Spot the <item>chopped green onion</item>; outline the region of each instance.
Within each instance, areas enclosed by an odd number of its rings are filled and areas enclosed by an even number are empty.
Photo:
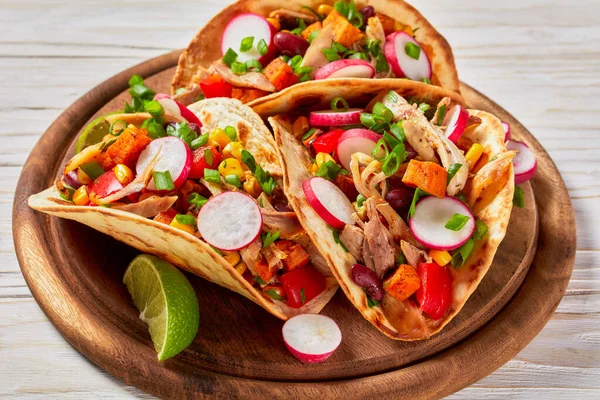
[[[431,80],[428,78],[423,78],[423,79],[422,81],[427,84],[431,84]]]
[[[150,119],[148,123],[147,128],[149,136],[154,139],[167,136],[167,134],[164,129],[163,124],[158,122],[153,119]]]
[[[442,125],[445,117],[446,111],[446,106],[444,103],[438,110],[438,114],[437,125],[440,126]]]
[[[288,66],[289,65],[293,68],[291,69],[295,69],[300,66],[301,63],[303,59],[302,56],[298,55],[293,56],[288,62]]]
[[[365,200],[366,202],[366,197],[361,194],[358,194],[356,201],[358,207],[362,207],[364,203]]]
[[[240,47],[240,52],[246,52],[250,50],[251,50],[254,41],[254,37],[250,36],[251,37],[246,37],[242,39]]]
[[[462,166],[463,165],[459,163],[455,163],[449,166],[447,173],[448,171],[447,178],[447,184],[448,184],[460,169]]]
[[[474,247],[474,239],[470,239],[456,250],[454,252],[451,261],[452,266],[456,269],[464,265],[467,260],[471,254]]]
[[[361,52],[357,52],[347,57],[350,59],[355,59],[366,60],[368,59],[365,53]]]
[[[275,300],[284,300],[284,297],[280,296],[274,289],[269,289],[271,290],[266,290],[265,293],[270,297]]]
[[[125,121],[121,119],[115,121],[110,125],[109,129],[109,133],[113,135],[118,137],[124,130],[127,126],[127,125],[126,121]],[[121,123],[125,126],[116,133],[114,133],[115,128],[117,124],[118,124]]]
[[[155,118],[160,117],[165,114],[165,111],[160,102],[156,100],[153,100],[145,104],[145,110]]]
[[[262,238],[263,246],[261,247],[265,248],[272,244],[278,239],[280,235],[280,231],[278,229],[276,232],[272,233],[270,232],[262,233]]]
[[[188,203],[197,207],[198,211],[202,206],[208,202],[207,198],[197,193],[192,193],[188,198]]]
[[[338,53],[343,53],[349,50],[339,42],[333,42],[332,47],[330,47]]]
[[[379,102],[378,102],[374,105],[373,110],[373,114],[380,117],[384,118],[388,123],[392,121],[394,116],[391,110],[384,105],[383,103]]]
[[[449,230],[456,231],[460,231],[467,223],[470,219],[470,217],[462,214],[455,213],[445,225],[445,228]]]
[[[247,70],[249,71],[256,72],[262,72],[262,67],[261,63],[257,60],[255,59],[250,60],[246,61],[245,65]]]
[[[277,185],[276,181],[271,177],[269,173],[265,171],[260,165],[256,165],[254,173],[255,177],[259,183],[264,193],[268,196],[270,196]]]
[[[306,302],[305,289],[303,288],[301,288],[300,292],[302,304],[304,305]]]
[[[220,183],[220,175],[218,170],[211,169],[205,168],[204,171],[204,179],[208,182],[216,183]]]
[[[229,184],[239,188],[242,184],[240,179],[236,174],[233,174],[225,176],[225,181]]]
[[[173,190],[175,186],[174,185],[170,172],[168,171],[153,171],[152,173],[154,181],[156,188],[160,191],[164,191]]]
[[[256,162],[254,158],[251,153],[250,153],[246,150],[242,150],[241,154],[242,162],[247,166],[254,175],[256,168]]]
[[[336,97],[331,101],[330,106],[333,111],[346,111],[349,109],[349,105],[347,101],[344,98],[340,97]],[[341,107],[339,107],[339,103],[341,103]]]
[[[243,74],[247,72],[247,67],[245,63],[235,62],[234,61],[231,65],[231,69],[233,73],[239,75]]]
[[[181,122],[174,125],[169,125],[166,131],[167,135],[171,136],[176,137],[183,141],[187,144],[191,146],[191,142],[197,138],[197,134],[192,130],[187,122]]]
[[[108,140],[102,143],[100,147],[100,150],[103,152],[105,152],[108,148],[109,147],[117,141],[117,138],[113,138],[113,139]]]
[[[311,79],[309,75],[307,74],[304,75],[299,78],[299,82],[305,82]]]
[[[188,90],[184,87],[179,87],[181,88],[176,89],[174,94],[177,95],[179,95],[184,93]]]
[[[196,219],[192,216],[191,215],[177,214],[175,217],[176,221],[181,224],[190,225],[196,225]]]
[[[397,257],[395,261],[395,264],[398,265],[402,264],[406,264],[406,258],[402,251],[401,250]]]
[[[405,53],[410,57],[416,60],[418,60],[420,56],[421,50],[421,48],[417,45],[412,42],[407,42],[405,46]]]
[[[136,84],[132,86],[131,87],[129,91],[129,92],[132,97],[136,97],[140,99],[144,99],[153,98],[155,94],[155,92],[146,86],[142,84]]]
[[[259,276],[258,275],[253,277],[253,280],[260,285],[265,285],[268,283]]]
[[[423,113],[424,113],[428,110],[429,110],[431,106],[429,104],[425,103],[420,103],[418,107],[419,110]]]
[[[337,52],[334,49],[330,48],[325,48],[321,50],[324,55],[329,62],[335,61],[341,59]]]
[[[267,54],[268,50],[268,46],[265,40],[263,39],[262,39],[258,42],[257,47],[258,50],[260,55],[263,56]]]
[[[232,142],[237,140],[237,129],[232,126],[226,126],[224,129],[224,131]]]
[[[390,132],[402,143],[406,141],[406,138],[404,130],[402,125],[402,121],[398,121],[400,122],[395,123],[390,126]]]
[[[203,155],[204,155],[204,159],[207,165],[212,165],[214,160],[213,154],[211,150],[208,147],[206,150],[205,148]]]
[[[428,193],[423,190],[419,188],[418,187],[415,191],[411,205],[409,209],[408,216],[409,220],[414,215],[415,211],[416,203],[418,202],[419,198],[423,196],[428,195]]]
[[[334,9],[343,16],[346,17],[348,13],[348,4],[344,1],[337,1],[334,5]]]
[[[226,52],[222,59],[223,62],[230,67],[237,59],[237,54],[233,49],[229,48]]]
[[[135,74],[129,79],[128,84],[131,87],[137,84],[143,84],[143,79],[140,75],[136,74]]]
[[[311,42],[320,34],[321,30],[314,30],[309,34],[308,39],[309,43],[313,43]]]
[[[93,180],[97,179],[100,176],[105,172],[98,162],[94,161],[86,163],[85,163],[79,166],[79,170],[80,168],[87,176]]]
[[[330,228],[332,231],[333,239],[334,237],[334,242],[340,245],[345,252],[347,253],[349,252],[347,248],[344,244],[339,237],[339,231],[336,229],[330,226]]]
[[[513,199],[513,204],[519,208],[523,208],[525,205],[524,192],[522,188],[518,186],[515,186],[514,194]]]
[[[406,146],[402,143],[396,146],[389,154],[384,161],[382,166],[382,170],[386,176],[390,176],[395,174],[398,170],[401,164],[405,161],[407,154],[405,147]]]
[[[376,145],[373,149],[371,153],[371,154],[376,160],[381,162],[385,160],[386,160],[389,155],[389,151],[385,141],[382,137],[382,139],[379,139]]]
[[[488,230],[488,227],[486,223],[480,220],[476,220],[476,225],[475,230],[472,236],[473,240],[480,240],[484,237]]]
[[[208,142],[209,134],[207,133],[200,136],[196,139],[192,140],[190,144],[190,149],[195,150],[203,146]]]
[[[394,148],[401,143],[399,140],[398,140],[393,136],[387,132],[384,132],[383,139],[392,149]]]
[[[316,128],[311,128],[305,133],[304,134],[302,138],[302,141],[306,141],[308,139],[316,132]]]
[[[294,69],[294,72],[297,74],[307,74],[311,72],[312,72],[313,67],[303,66],[299,66]]]
[[[366,294],[369,308],[373,308],[374,307],[379,306],[380,302],[371,298],[368,294]]]
[[[399,101],[399,97],[397,93],[392,90],[390,90],[389,92],[388,90],[387,96],[386,94],[388,100],[392,102],[397,102]]]

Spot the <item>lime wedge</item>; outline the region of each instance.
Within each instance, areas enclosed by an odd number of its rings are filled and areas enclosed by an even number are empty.
[[[110,125],[105,119],[108,115],[114,114],[117,112],[113,112],[99,117],[95,119],[87,125],[79,137],[77,143],[76,150],[76,154],[88,147],[101,142],[105,136],[109,133]]]
[[[171,264],[155,256],[143,254],[135,258],[130,264],[124,276],[123,280],[136,306],[140,312],[140,319],[148,324],[150,335],[152,339],[160,361],[173,357],[187,347],[194,339],[197,333],[199,324],[199,310],[197,297],[193,288],[183,273]]]

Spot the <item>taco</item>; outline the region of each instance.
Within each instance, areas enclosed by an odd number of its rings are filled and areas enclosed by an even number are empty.
[[[284,190],[302,225],[328,263],[345,294],[363,316],[385,335],[397,340],[414,340],[425,339],[438,332],[459,312],[491,266],[496,251],[505,234],[511,213],[514,188],[512,159],[516,152],[506,150],[502,123],[494,116],[484,111],[468,110],[447,97],[450,93],[439,88],[420,97],[413,87],[403,88],[396,83],[396,91],[386,89],[366,102],[358,89],[332,101],[331,107],[310,112],[288,110],[279,102],[262,101],[265,111],[272,106],[284,113],[268,119],[274,132],[284,171]],[[305,95],[317,97],[331,89],[314,85]],[[349,105],[361,106],[365,109],[347,110]]]
[[[245,103],[314,80],[345,78],[362,79],[371,78],[384,80],[398,78],[408,79],[446,88],[459,93],[459,82],[451,48],[442,35],[413,7],[401,0],[380,0],[376,1],[292,0],[284,2],[277,0],[241,0],[227,7],[206,24],[195,36],[181,55],[172,83],[171,94],[183,104],[188,104],[200,97],[234,97]]]
[[[180,109],[169,96],[159,95],[152,101],[145,101],[144,112],[107,115],[106,119],[110,124],[109,134],[99,143],[86,147],[68,162],[63,173],[54,186],[29,198],[30,207],[52,215],[78,221],[142,251],[156,255],[192,273],[247,297],[278,318],[286,319],[299,313],[318,313],[333,296],[338,286],[324,260],[299,224],[280,186],[282,172],[273,137],[258,115],[236,99],[208,99]]]

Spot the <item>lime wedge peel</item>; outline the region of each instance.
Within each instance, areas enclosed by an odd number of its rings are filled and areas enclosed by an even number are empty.
[[[140,312],[140,318],[148,325],[150,334],[160,362],[176,355],[192,343],[197,333],[199,324],[199,310],[197,297],[193,288],[183,273],[171,264],[155,256],[143,254],[133,260],[125,273],[123,280],[136,306]]]
[[[88,123],[80,135],[78,139],[75,153],[77,154],[87,147],[88,147],[101,142],[106,135],[109,134],[110,125],[105,119],[107,116],[122,112],[120,111],[115,111],[99,117]]]

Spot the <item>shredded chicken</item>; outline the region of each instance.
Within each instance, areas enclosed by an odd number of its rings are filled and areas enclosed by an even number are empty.
[[[495,159],[484,166],[476,173],[470,184],[470,190],[467,191],[467,203],[472,207],[473,205],[484,189],[500,179],[505,174],[509,168],[513,158],[516,156],[516,152],[512,151],[506,151],[497,156]]]
[[[401,249],[409,265],[410,265],[416,269],[421,262],[428,262],[431,260],[427,253],[424,251],[403,240],[399,243],[401,243]]]
[[[301,66],[309,67],[313,68],[309,75],[313,79],[318,69],[329,63],[329,62],[321,50],[332,47],[333,41],[333,25],[329,25],[323,28],[317,36],[313,40],[307,50],[302,61]]]
[[[368,38],[372,40],[378,40],[383,48],[385,44],[386,40],[384,29],[380,19],[376,16],[375,16],[368,19],[367,26],[365,31]],[[393,72],[390,67],[388,70],[379,72],[376,73],[375,78],[387,78],[393,76]],[[377,61],[375,58],[371,58],[371,64],[375,69],[377,65]]]
[[[351,254],[359,261],[363,261],[363,253],[364,233],[362,229],[354,225],[347,224],[341,232],[339,236],[340,240],[346,247]]]
[[[366,199],[365,205],[369,220],[365,225],[364,235],[363,256],[366,266],[374,270],[380,278],[390,269],[394,267],[396,257],[398,250],[394,242],[391,234],[381,222],[377,211],[375,202],[371,199]]]
[[[253,275],[257,275],[256,271],[254,267],[255,263],[261,258],[262,242],[260,236],[247,247],[240,250],[240,254],[242,259],[247,266],[253,274]]]
[[[211,69],[217,73],[227,82],[237,87],[253,88],[269,92],[275,92],[276,90],[275,86],[261,73],[257,72],[248,72],[241,75],[235,74],[222,60],[218,60],[211,65]]]
[[[317,21],[316,15],[293,11],[285,9],[279,9],[270,13],[269,16],[270,18],[274,18],[290,25],[296,25],[296,19],[300,19],[304,20],[307,24],[311,24]]]
[[[354,153],[351,157],[350,167],[354,183],[358,192],[367,198],[374,197],[381,197],[384,195],[383,190],[385,189],[380,189],[381,184],[386,179],[385,174],[381,171],[382,163],[363,153]],[[362,166],[364,169],[360,170]]]
[[[262,208],[261,211],[263,218],[264,230],[272,233],[279,231],[279,238],[284,239],[292,239],[304,233],[304,231],[297,218],[295,212],[285,212],[273,211]]]
[[[186,106],[191,104],[195,102],[203,93],[201,87],[197,84],[193,83],[188,86],[185,92],[177,94],[171,97],[176,101]]]
[[[200,183],[206,187],[210,192],[212,196],[215,196],[224,192],[223,186],[221,184],[217,183],[209,182],[203,179],[200,179]]]
[[[146,218],[153,218],[159,213],[167,211],[177,200],[178,196],[167,196],[163,197],[155,196],[151,196],[137,203],[125,204],[115,204],[110,208],[117,209],[139,215]]]
[[[263,210],[270,211],[276,211],[276,210],[273,206],[268,198],[264,192],[260,192],[262,193],[258,196],[257,200],[260,206]]]
[[[431,123],[434,124],[438,122],[440,110],[441,110],[442,106],[444,106],[445,110],[445,116],[447,117],[450,110],[451,99],[448,97],[444,97],[438,104],[434,115],[431,120]],[[445,125],[445,121],[443,121],[443,125]]]
[[[408,242],[417,247],[421,246],[414,237],[408,226],[405,222],[390,205],[390,204],[381,198],[373,198],[372,201],[376,204],[377,210],[384,218],[387,222],[388,228],[392,236],[395,241],[403,240]]]
[[[273,243],[263,249],[262,252],[266,259],[270,270],[273,271],[283,268],[282,260],[287,257],[286,253],[281,250]]]

